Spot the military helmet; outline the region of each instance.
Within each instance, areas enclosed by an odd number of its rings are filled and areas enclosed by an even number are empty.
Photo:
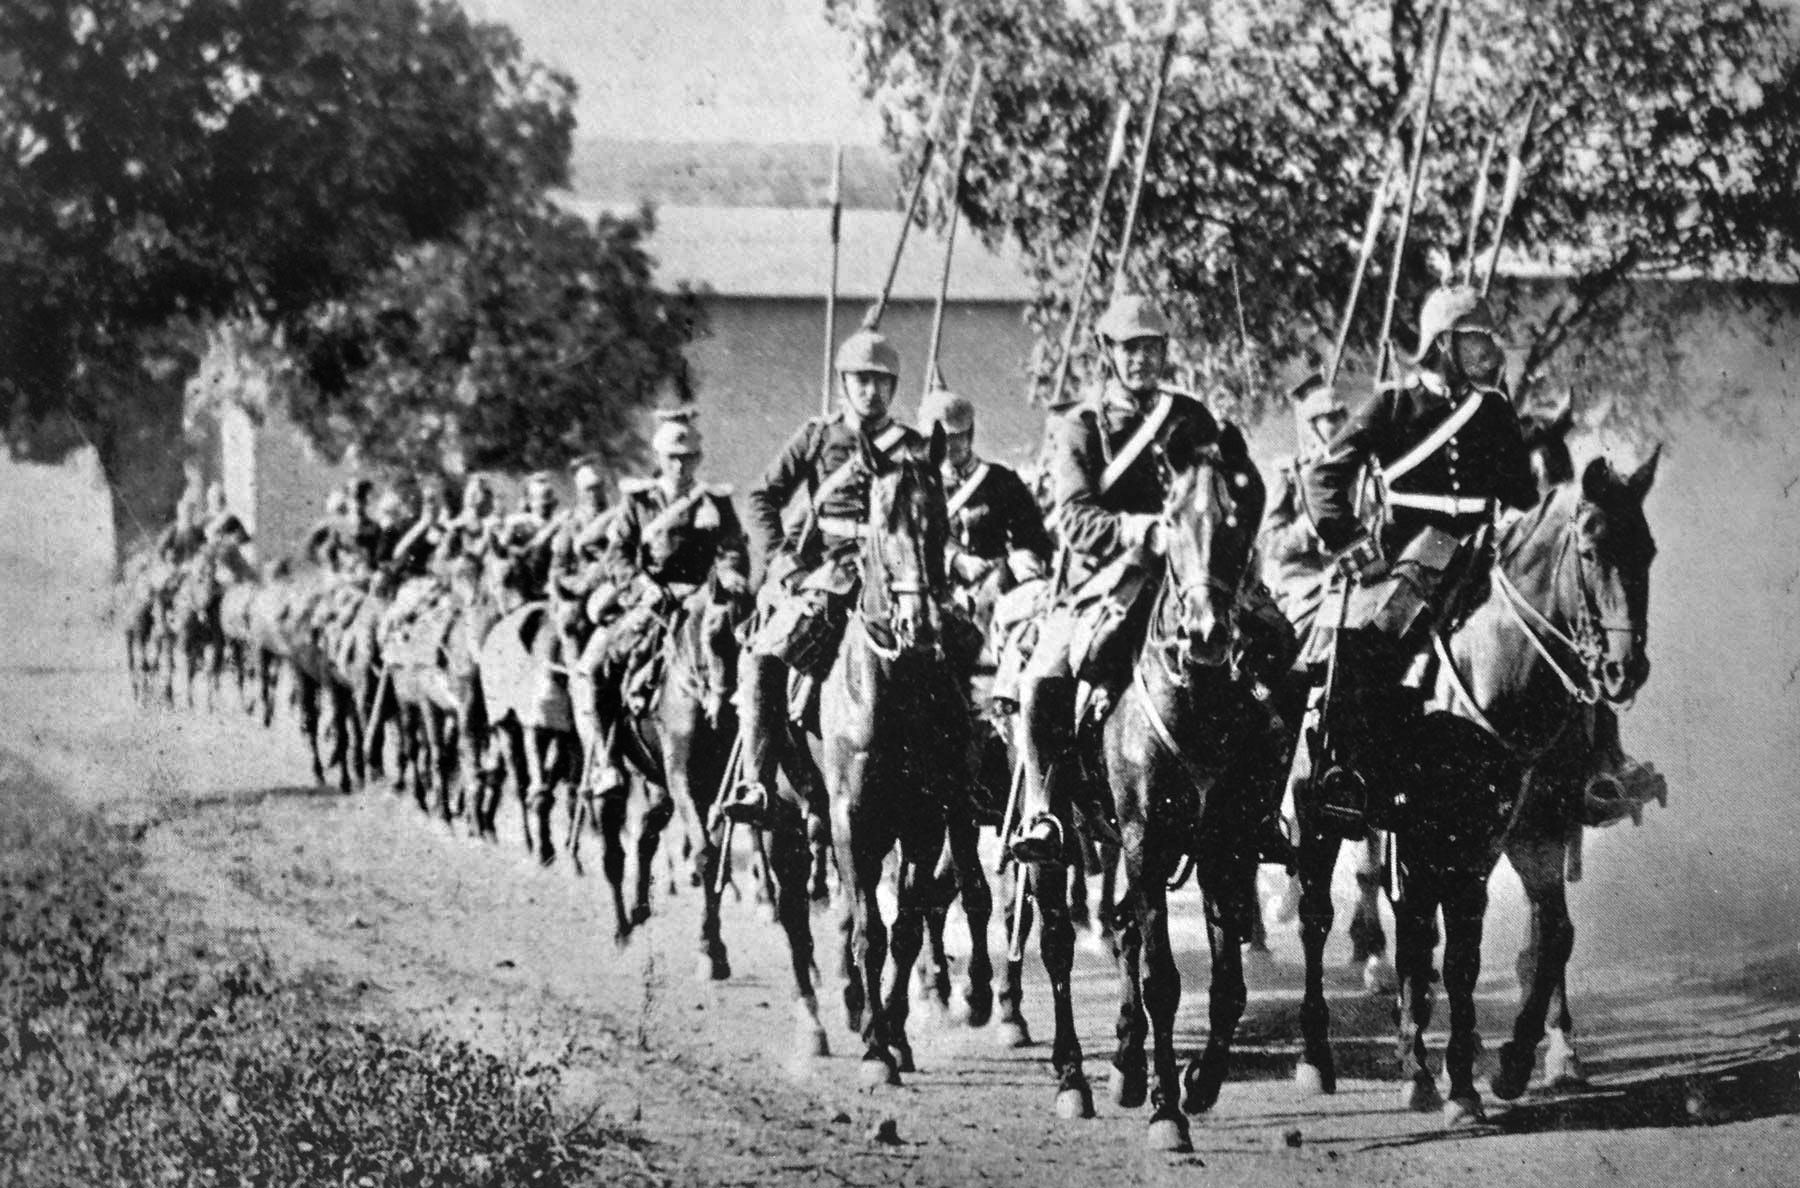
[[[971,432],[975,425],[975,411],[971,401],[946,389],[936,387],[921,400],[917,418],[917,428],[923,434],[929,435],[934,427],[941,425],[947,435]]]
[[[844,340],[837,350],[834,362],[834,369],[840,373],[873,372],[899,378],[899,356],[885,336],[870,330],[859,330]]]
[[[1310,421],[1318,417],[1347,412],[1347,405],[1332,387],[1327,386],[1322,371],[1312,371],[1305,375],[1288,390],[1288,397],[1297,416],[1306,421]]]
[[[575,468],[572,478],[574,487],[577,491],[600,487],[602,483],[602,477],[597,467],[591,463],[583,463]]]
[[[1103,338],[1113,342],[1126,342],[1134,339],[1150,337],[1167,339],[1170,335],[1170,326],[1165,316],[1148,298],[1138,295],[1124,295],[1114,299],[1096,323],[1095,332]]]
[[[1417,350],[1411,361],[1415,364],[1422,363],[1439,335],[1449,330],[1460,327],[1495,332],[1497,324],[1490,307],[1477,289],[1466,285],[1453,285],[1434,290],[1423,303],[1420,314]]]
[[[702,451],[702,439],[698,430],[687,417],[665,417],[653,435],[651,445],[654,452],[660,456],[686,456],[699,455]]]

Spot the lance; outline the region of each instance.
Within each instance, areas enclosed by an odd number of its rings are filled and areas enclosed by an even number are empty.
[[[1495,277],[1499,256],[1522,183],[1524,167],[1524,154],[1535,126],[1539,98],[1535,93],[1528,107],[1521,133],[1510,145],[1507,170],[1491,252],[1481,286],[1481,295],[1486,296]]]
[[[1396,141],[1391,149],[1379,183],[1372,199],[1356,266],[1343,314],[1325,374],[1325,386],[1330,387],[1335,381],[1345,349],[1362,287],[1379,238],[1379,233],[1392,195],[1393,183],[1401,164],[1400,150]]]
[[[1408,183],[1401,207],[1401,215],[1378,340],[1378,359],[1374,379],[1377,386],[1385,378],[1389,355],[1388,341],[1391,330],[1405,250],[1425,156],[1431,114],[1448,27],[1451,6],[1448,0],[1439,4],[1427,83],[1418,118]]]
[[[916,217],[937,148],[936,131],[947,97],[949,86],[961,60],[960,49],[946,64],[928,116],[919,164],[887,272],[876,301],[864,314],[861,324],[864,330],[877,330],[892,291],[911,227]]]
[[[1069,310],[1061,342],[1059,356],[1050,391],[1049,407],[1060,405],[1069,376],[1080,319],[1085,303],[1087,285],[1097,251],[1112,181],[1124,156],[1132,105],[1127,101],[1121,104],[1117,114],[1080,268],[1069,297]]]
[[[1229,262],[1233,297],[1239,334],[1240,350],[1240,361],[1246,383],[1245,398],[1250,399],[1254,388],[1254,378],[1250,357],[1250,345],[1244,308],[1241,295],[1239,273],[1235,252]]]
[[[1156,69],[1153,79],[1144,131],[1135,167],[1133,181],[1112,281],[1111,294],[1115,299],[1124,293],[1133,237],[1168,73],[1174,57],[1179,34],[1180,0],[1168,0],[1165,18],[1165,26]]]
[[[948,211],[943,258],[929,341],[924,380],[926,394],[942,383],[938,363],[956,233],[959,220],[959,204],[967,152],[972,133],[974,115],[978,104],[984,76],[983,65],[978,62],[974,69],[959,126],[948,194]]]
[[[1493,155],[1497,147],[1498,131],[1489,134],[1485,141],[1479,160],[1468,220],[1462,278],[1464,285],[1472,283],[1480,224],[1484,216],[1489,194],[1489,176]]]
[[[833,382],[833,361],[836,333],[836,311],[838,290],[842,210],[841,187],[843,150],[840,144],[834,147],[829,197],[830,207],[829,231],[830,249],[830,276],[826,302],[824,351],[822,375],[821,404],[822,414],[827,416],[831,413]]]

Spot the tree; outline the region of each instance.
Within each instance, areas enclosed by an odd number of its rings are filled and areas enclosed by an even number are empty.
[[[293,325],[315,304],[349,292],[406,246],[451,237],[472,214],[564,181],[573,121],[571,82],[524,59],[518,41],[504,28],[474,24],[453,4],[427,0],[0,0],[0,399],[6,411],[0,430],[15,456],[52,461],[85,440],[93,443],[114,488],[121,543],[132,528],[119,494],[144,486],[131,469],[178,441],[181,384],[193,369],[203,330],[214,319],[238,314]],[[169,484],[153,484],[156,501],[137,517],[156,519],[174,496]]]
[[[703,329],[698,301],[684,291],[668,295],[655,288],[642,242],[654,226],[648,211],[635,218],[602,217],[593,225],[541,202],[472,220],[453,241],[411,250],[350,297],[318,307],[289,339],[298,363],[296,381],[281,386],[287,411],[333,458],[349,451],[365,462],[415,469],[544,468],[590,453],[616,465],[636,460],[639,441],[634,414],[656,401],[670,383],[685,385],[684,347]]]
[[[1430,247],[1460,255],[1481,147],[1491,134],[1515,135],[1533,98],[1538,112],[1508,249],[1567,273],[1561,285],[1503,287],[1510,334],[1526,343],[1527,385],[1549,375],[1552,360],[1599,349],[1640,306],[1638,278],[1737,272],[1793,281],[1800,238],[1800,102],[1793,27],[1784,8],[1749,0],[1702,4],[1694,0],[1468,0],[1455,6],[1409,250],[1404,261],[1397,337],[1410,337],[1411,312],[1433,280]],[[1266,386],[1243,367],[1234,269],[1255,360],[1276,361],[1336,330],[1372,195],[1394,140],[1410,145],[1430,38],[1431,8],[1414,0],[1216,0],[1187,5],[1143,199],[1130,274],[1136,285],[1169,294],[1202,378],[1254,413]],[[1032,314],[1041,332],[1059,324],[1065,301],[1054,282],[1073,273],[1096,192],[1118,96],[1144,103],[1162,0],[970,0],[952,7],[921,0],[829,0],[830,18],[858,44],[867,85],[896,144],[912,139],[955,45],[986,62],[990,91],[967,166],[962,212],[978,235],[1016,239],[1032,264],[1041,292]],[[1376,335],[1391,246],[1377,253],[1351,339],[1367,353]],[[1116,186],[1109,226],[1118,235],[1126,186]],[[1504,152],[1490,170],[1492,193],[1500,191]],[[1111,283],[1102,267],[1095,292]]]

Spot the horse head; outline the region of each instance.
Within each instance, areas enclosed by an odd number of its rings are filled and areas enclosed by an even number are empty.
[[[1572,518],[1579,596],[1574,619],[1577,636],[1591,654],[1590,675],[1599,693],[1614,703],[1630,701],[1648,678],[1650,667],[1647,652],[1649,569],[1657,549],[1642,506],[1654,480],[1662,449],[1659,445],[1646,461],[1628,475],[1618,475],[1604,457],[1591,461],[1583,472]]]
[[[1247,572],[1265,497],[1264,487],[1237,427],[1227,425],[1213,444],[1173,446],[1162,454],[1166,495],[1161,519],[1167,564],[1158,610],[1152,626],[1153,638],[1177,646],[1185,662],[1218,665],[1229,657],[1234,611]]]
[[[868,531],[864,544],[864,578],[860,611],[866,623],[887,628],[902,651],[935,645],[939,638],[938,605],[947,588],[943,555],[950,531],[940,468],[946,449],[942,426],[936,426],[923,457],[904,451],[897,458],[885,459],[863,443],[864,463],[871,474]]]

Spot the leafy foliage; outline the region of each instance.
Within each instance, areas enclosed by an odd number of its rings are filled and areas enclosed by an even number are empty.
[[[1749,270],[1792,281],[1800,238],[1800,60],[1786,9],[1756,0],[1551,0],[1527,5],[1471,0],[1455,6],[1402,284],[1398,338],[1435,276],[1427,257],[1434,246],[1460,260],[1482,146],[1497,132],[1503,148],[1489,163],[1490,211],[1503,185],[1506,140],[1518,131],[1532,97],[1540,104],[1507,248],[1568,273],[1562,287],[1507,290],[1511,332],[1525,347],[1528,381],[1546,376],[1558,355],[1617,333],[1636,307],[1632,278]],[[1263,388],[1258,369],[1335,333],[1358,253],[1370,200],[1396,138],[1411,146],[1429,50],[1431,7],[1414,0],[1223,0],[1186,5],[1128,268],[1134,286],[1170,294],[1200,381],[1254,407]],[[1132,137],[1139,137],[1163,6],[1160,0],[971,0],[950,8],[928,0],[829,0],[831,19],[857,41],[867,82],[895,143],[913,144],[954,45],[986,63],[990,89],[968,165],[962,212],[977,233],[1021,243],[1041,289],[1033,316],[1041,332],[1059,325],[1103,172],[1115,105],[1125,96],[1138,104]],[[1352,342],[1368,351],[1377,333],[1393,234],[1391,221],[1359,306]],[[1103,261],[1116,249],[1129,178],[1112,186]],[[1094,283],[1101,300],[1112,275],[1103,266]]]
[[[198,325],[225,314],[251,313],[283,323],[352,288],[406,245],[449,237],[471,213],[564,180],[572,126],[571,82],[524,59],[519,42],[504,28],[472,23],[455,4],[430,0],[0,0],[0,379],[1,429],[14,452],[51,460],[85,439],[94,441],[109,472],[129,458],[146,382],[176,388],[193,367]]]
[[[407,253],[350,297],[318,308],[292,336],[303,382],[284,385],[288,413],[333,456],[352,448],[363,461],[414,468],[548,468],[585,452],[616,463],[631,460],[638,442],[635,413],[657,399],[666,384],[685,384],[683,349],[704,328],[698,302],[685,291],[671,294],[655,288],[643,241],[654,225],[648,210],[633,219],[603,216],[593,225],[544,203],[507,209],[468,223],[453,240]]]
[[[233,952],[212,936],[179,934],[132,850],[86,818],[65,815],[46,828],[44,803],[27,804],[9,779],[0,824],[0,1060],[0,1181],[18,1185],[148,1183],[495,1185],[594,1182],[625,1136],[557,1120],[555,1068],[502,1060],[436,1034],[397,1036],[375,1026],[339,1022],[341,988],[320,981],[283,979],[262,956]]]

